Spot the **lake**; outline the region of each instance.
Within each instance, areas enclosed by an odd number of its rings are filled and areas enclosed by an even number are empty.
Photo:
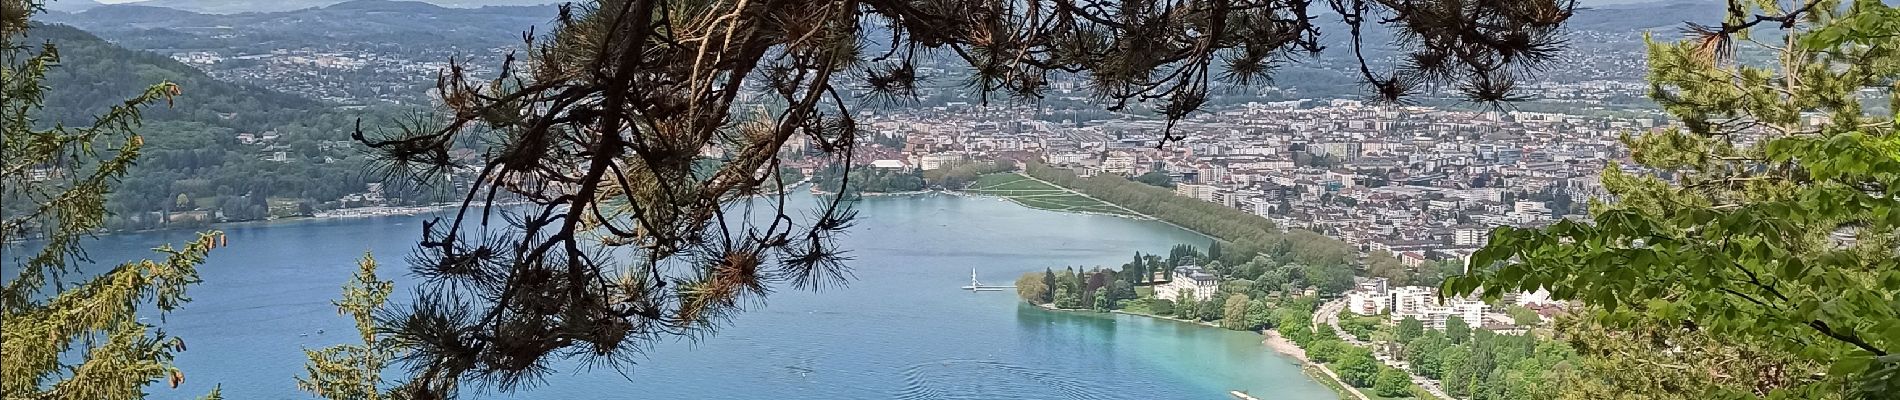
[[[1013,291],[973,293],[961,290],[973,268],[984,282],[1006,284],[1022,273],[1066,265],[1119,266],[1136,252],[1163,253],[1178,242],[1205,246],[1208,238],[1157,222],[1036,210],[991,198],[929,195],[867,199],[858,204],[862,217],[841,243],[854,256],[851,285],[814,293],[785,288],[711,338],[663,343],[642,362],[624,372],[564,368],[530,391],[473,395],[478,398],[582,399],[1229,399],[1228,390],[1243,390],[1265,399],[1337,399],[1337,395],[1303,375],[1296,361],[1269,351],[1255,334],[1131,316],[1046,311],[1020,304]],[[405,288],[412,282],[403,263],[427,215],[251,224],[224,227],[231,246],[215,250],[201,270],[205,282],[190,291],[194,300],[161,325],[191,345],[176,361],[188,378],[179,389],[152,386],[153,398],[196,398],[221,383],[227,399],[312,398],[293,387],[305,358],[301,350],[354,341],[352,324],[329,304],[364,252],[373,252],[383,265],[382,275]],[[186,241],[192,232],[174,231],[110,235],[88,244],[92,257],[105,263],[145,256],[153,245]],[[801,191],[794,202],[811,202]]]

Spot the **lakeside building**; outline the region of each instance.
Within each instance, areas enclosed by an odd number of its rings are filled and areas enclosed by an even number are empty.
[[[1218,277],[1197,266],[1190,265],[1177,267],[1173,271],[1169,282],[1155,286],[1155,296],[1160,299],[1180,302],[1179,295],[1184,292],[1189,293],[1198,301],[1205,301],[1211,299],[1215,294],[1219,286]]]
[[[1487,305],[1479,300],[1464,298],[1439,299],[1435,288],[1420,286],[1387,287],[1387,282],[1381,278],[1359,278],[1356,287],[1347,294],[1347,309],[1358,315],[1374,315],[1387,314],[1391,321],[1396,322],[1411,317],[1420,321],[1428,328],[1443,330],[1450,316],[1458,316],[1471,326],[1477,326],[1485,321]]]

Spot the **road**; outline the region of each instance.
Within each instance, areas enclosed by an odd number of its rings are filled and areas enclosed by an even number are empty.
[[[1313,316],[1313,322],[1316,326],[1322,323],[1330,325],[1339,339],[1352,345],[1373,349],[1375,358],[1390,367],[1396,368],[1407,373],[1411,378],[1414,384],[1424,389],[1433,395],[1443,399],[1457,399],[1443,391],[1438,382],[1434,380],[1413,373],[1404,362],[1381,351],[1379,347],[1358,339],[1340,327],[1338,315],[1347,305],[1346,299],[1342,298],[1330,301],[1321,305]]]

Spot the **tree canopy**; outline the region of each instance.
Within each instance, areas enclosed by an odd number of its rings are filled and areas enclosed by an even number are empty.
[[[1650,96],[1678,122],[1669,128],[1623,137],[1637,165],[1607,167],[1602,180],[1613,201],[1592,201],[1589,223],[1565,220],[1544,228],[1498,228],[1488,246],[1473,256],[1474,274],[1445,282],[1448,294],[1483,292],[1486,296],[1547,287],[1555,298],[1580,300],[1599,308],[1587,314],[1597,325],[1666,341],[1626,343],[1610,336],[1586,348],[1665,350],[1691,345],[1790,356],[1759,358],[1772,363],[1732,363],[1716,367],[1719,376],[1775,376],[1740,383],[1706,378],[1693,389],[1718,397],[1784,395],[1803,398],[1835,397],[1847,393],[1890,395],[1900,389],[1900,308],[1894,307],[1900,288],[1900,258],[1894,247],[1900,232],[1900,135],[1894,127],[1900,103],[1893,86],[1900,73],[1900,12],[1878,1],[1807,0],[1794,3],[1731,1],[1722,24],[1689,26],[1690,37],[1680,42],[1648,42]],[[1671,358],[1671,352],[1636,350],[1636,357],[1596,352],[1607,359]]]
[[[107,194],[138,158],[145,140],[137,132],[143,110],[160,102],[168,102],[181,91],[175,83],[159,82],[108,109],[85,125],[41,127],[36,117],[48,96],[47,73],[62,61],[55,44],[32,45],[26,35],[28,17],[42,11],[39,2],[2,0],[0,18],[0,155],[0,239],[0,254],[13,275],[0,286],[0,371],[0,392],[11,398],[60,399],[131,399],[144,397],[146,387],[167,380],[174,389],[186,376],[172,363],[177,352],[186,351],[184,339],[167,335],[159,327],[138,317],[142,309],[162,317],[189,301],[188,288],[200,282],[196,268],[225,237],[208,231],[178,249],[166,244],[155,249],[159,259],[110,264],[96,271],[80,244],[105,226]]]

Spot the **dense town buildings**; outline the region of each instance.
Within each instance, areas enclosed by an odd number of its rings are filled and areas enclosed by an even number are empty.
[[[1333,236],[1365,251],[1387,251],[1411,267],[1430,262],[1463,260],[1485,243],[1489,226],[1536,226],[1582,215],[1588,199],[1605,196],[1598,176],[1628,155],[1618,135],[1653,130],[1662,119],[1633,114],[1617,117],[1510,111],[1477,111],[1414,106],[1371,105],[1351,100],[1295,100],[1226,106],[1179,121],[1170,128],[1163,121],[1132,118],[1082,123],[1062,118],[1062,113],[1034,107],[955,105],[864,116],[876,134],[905,137],[903,160],[922,169],[943,168],[965,160],[1031,155],[1034,160],[1075,171],[1078,175],[1115,174],[1132,178],[1151,173],[1166,173],[1178,195],[1221,204],[1259,215],[1284,227],[1307,229]],[[1585,83],[1563,86],[1567,91],[1622,90],[1620,86]],[[1164,129],[1183,139],[1159,145]]]

